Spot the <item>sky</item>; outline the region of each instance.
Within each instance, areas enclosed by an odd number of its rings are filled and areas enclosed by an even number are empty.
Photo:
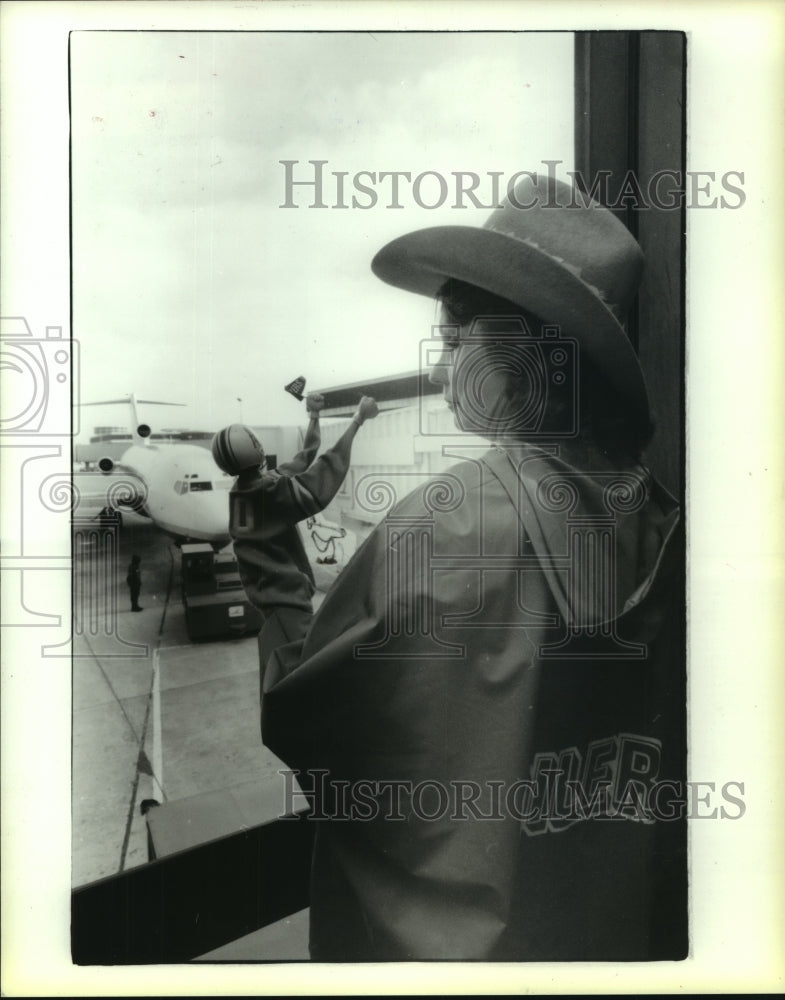
[[[383,285],[370,271],[370,259],[388,240],[414,229],[446,224],[481,225],[491,212],[466,200],[456,208],[454,170],[478,174],[481,205],[492,202],[491,171],[501,172],[502,182],[519,170],[544,169],[543,160],[561,160],[557,173],[571,169],[573,158],[573,39],[570,33],[509,33],[93,32],[71,34],[73,332],[81,353],[81,401],[94,402],[128,395],[185,404],[184,409],[149,408],[140,416],[154,427],[187,426],[213,430],[238,418],[256,424],[299,423],[304,407],[283,391],[284,384],[303,374],[311,390],[417,369],[420,340],[429,335],[434,303]],[[420,207],[410,184],[401,178],[397,206],[383,171],[432,172],[446,178],[448,195],[442,207]],[[314,179],[312,160],[323,160],[323,208],[313,206],[313,187],[290,187],[288,201],[284,160],[294,161],[291,179]],[[98,424],[127,424],[123,407],[98,407],[82,412],[80,441]],[[375,172],[376,205],[362,209],[372,198],[353,186],[359,171]],[[440,181],[429,173],[418,192],[423,206],[438,204]],[[343,203],[333,173],[345,173]]]

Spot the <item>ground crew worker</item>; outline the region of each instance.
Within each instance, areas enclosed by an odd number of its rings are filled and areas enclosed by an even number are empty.
[[[138,602],[141,586],[140,561],[139,555],[134,554],[128,567],[126,581],[128,585],[130,594],[132,612],[139,612],[144,609],[139,606]]]

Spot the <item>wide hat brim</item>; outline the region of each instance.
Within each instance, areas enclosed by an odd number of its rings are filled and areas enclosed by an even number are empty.
[[[372,271],[387,284],[434,298],[444,283],[452,278],[471,284],[517,304],[548,322],[560,326],[562,335],[575,338],[579,347],[631,406],[636,416],[648,422],[649,416],[648,394],[639,361],[623,326],[597,293],[560,261],[527,242],[490,229],[453,225],[425,228],[395,239],[382,248],[372,260]]]

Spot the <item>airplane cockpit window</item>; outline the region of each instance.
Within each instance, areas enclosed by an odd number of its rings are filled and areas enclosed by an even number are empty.
[[[190,491],[193,492],[210,491],[214,488],[210,481],[198,481],[192,480],[189,485]]]

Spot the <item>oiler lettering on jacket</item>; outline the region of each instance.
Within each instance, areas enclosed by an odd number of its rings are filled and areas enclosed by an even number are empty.
[[[683,793],[679,782],[659,781],[662,747],[661,740],[639,735],[622,733],[590,742],[583,753],[575,746],[556,751],[536,753],[530,770],[533,792],[521,826],[531,837],[546,832],[561,832],[579,822],[591,819],[625,819],[650,824],[659,819],[675,819],[679,814],[674,798],[681,799]]]

